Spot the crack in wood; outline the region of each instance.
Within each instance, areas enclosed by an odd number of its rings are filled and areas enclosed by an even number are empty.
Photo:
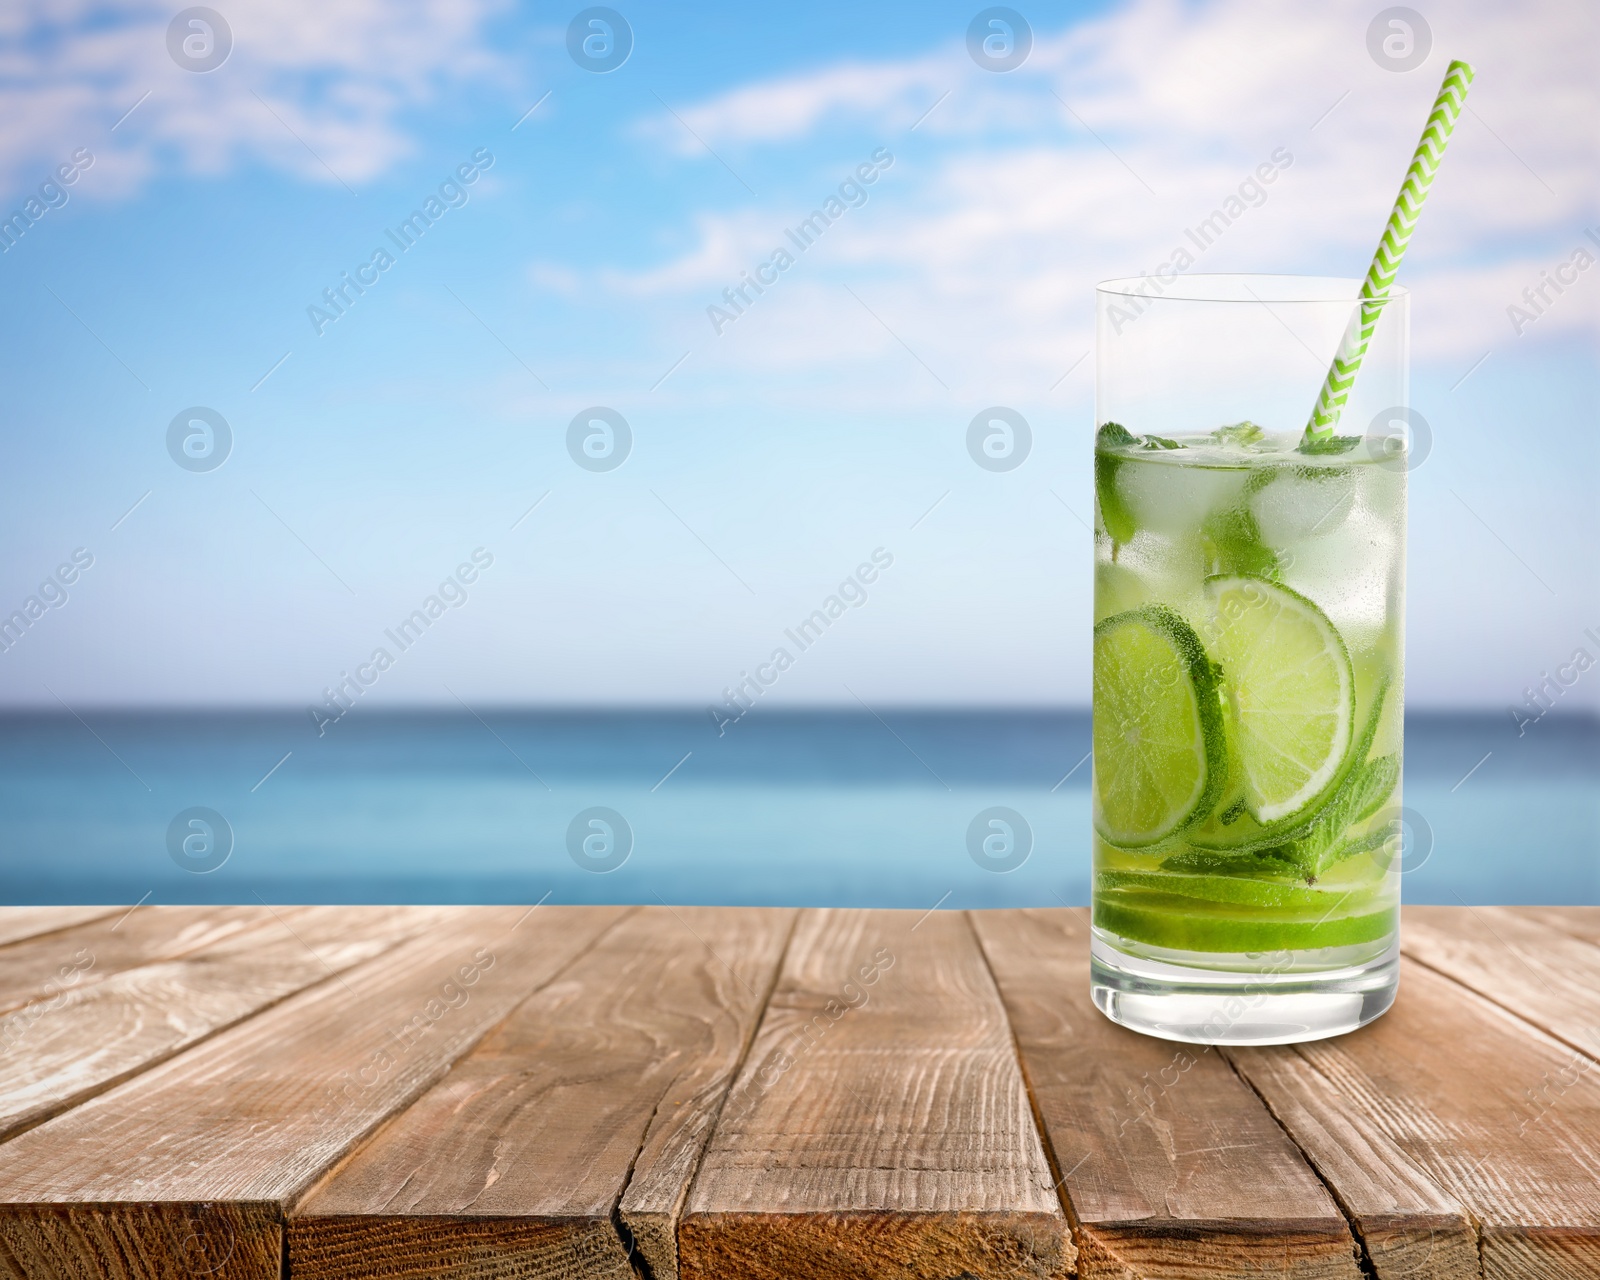
[[[1245,1087],[1259,1098],[1263,1106],[1283,1132],[1287,1140],[1294,1144],[1312,1171],[1322,1183],[1331,1198],[1345,1218],[1356,1249],[1358,1265],[1365,1280],[1384,1280],[1378,1275],[1359,1220],[1332,1179],[1327,1176],[1312,1152],[1300,1144],[1293,1133],[1278,1114],[1271,1102],[1251,1081],[1224,1046],[1216,1046],[1219,1054]]]

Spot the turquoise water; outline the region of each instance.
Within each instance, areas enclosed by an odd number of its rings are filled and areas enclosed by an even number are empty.
[[[720,736],[703,712],[353,713],[318,738],[303,713],[10,715],[0,734],[0,902],[185,901],[516,901],[878,905],[914,908],[1086,904],[1089,892],[1087,714],[998,712],[752,713]],[[1600,903],[1600,720],[1545,718],[1519,739],[1509,717],[1417,714],[1407,717],[1405,802],[1427,828],[1403,892],[1409,902]],[[220,813],[232,837],[225,861],[206,873],[205,834],[175,859],[167,843],[174,818],[194,805]],[[621,815],[633,839],[580,823],[569,854],[569,830],[578,814],[597,806]],[[997,806],[1021,816],[1031,839],[1006,815],[1001,829],[973,819]],[[578,865],[588,834],[591,867],[627,857],[609,872]]]

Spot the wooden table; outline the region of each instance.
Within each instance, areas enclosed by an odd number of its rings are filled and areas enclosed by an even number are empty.
[[[671,1280],[1240,1276],[1348,1277],[1600,1277],[1600,909],[1407,908],[1401,998],[1377,1024],[1343,1038],[1287,1049],[1222,1050],[1150,1040],[1109,1024],[1088,1003],[1086,916],[1078,910],[947,912],[550,907],[12,908],[0,917],[0,1274],[38,1278],[581,1277]]]

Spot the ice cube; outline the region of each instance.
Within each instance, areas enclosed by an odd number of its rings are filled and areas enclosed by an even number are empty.
[[[1281,558],[1285,584],[1318,603],[1352,649],[1369,646],[1389,623],[1400,570],[1395,527],[1359,504],[1344,518],[1335,534],[1329,535],[1320,529],[1311,537],[1288,543]]]
[[[1095,567],[1094,619],[1096,623],[1107,617],[1142,606],[1153,598],[1153,590],[1136,569],[1128,564],[1101,560]]]
[[[1118,468],[1116,483],[1128,512],[1138,528],[1172,536],[1196,531],[1208,516],[1238,501],[1250,474],[1242,468],[1217,468],[1130,459]]]
[[[1349,467],[1293,467],[1283,466],[1251,496],[1250,507],[1263,541],[1269,545],[1279,547],[1333,534],[1347,521],[1357,504],[1355,476]]]

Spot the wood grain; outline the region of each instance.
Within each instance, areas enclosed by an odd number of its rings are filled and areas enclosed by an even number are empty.
[[[1418,1172],[1432,1182],[1442,1203],[1458,1203],[1476,1226],[1484,1277],[1567,1277],[1600,1275],[1600,1073],[1593,1061],[1436,972],[1403,959],[1400,997],[1389,1013],[1356,1033],[1286,1049],[1230,1051],[1241,1071],[1275,1102],[1286,1125],[1315,1154],[1336,1193],[1356,1204],[1373,1195],[1368,1187],[1393,1188],[1400,1175],[1415,1195],[1426,1190],[1414,1181]],[[1300,1122],[1301,1109],[1280,1103],[1285,1087],[1339,1145],[1338,1158],[1331,1158],[1326,1140]],[[1315,1074],[1285,1065],[1291,1055],[1300,1058]],[[1448,1276],[1454,1262],[1426,1260]],[[1441,1247],[1455,1250],[1454,1228]]]
[[[1574,906],[1564,907],[1541,906],[1537,907],[1514,907],[1505,909],[1525,918],[1537,921],[1558,932],[1562,932],[1592,943],[1600,944],[1600,906]]]
[[[135,1203],[112,1206],[31,1206],[21,1214],[0,1214],[0,1276],[49,1276],[53,1280],[79,1277],[165,1276],[170,1280],[248,1280],[280,1274],[281,1230],[276,1206],[267,1204],[206,1204],[186,1206]]]
[[[1406,907],[1401,935],[1404,953],[1468,987],[1593,1058],[1600,1059],[1600,946],[1552,929],[1543,921],[1510,908]]]
[[[973,912],[973,920],[1006,1006],[1034,1101],[1074,1216],[1082,1277],[1278,1275],[1358,1280],[1358,1252],[1346,1220],[1296,1146],[1219,1053],[1204,1047],[1154,1040],[1113,1024],[1089,1000],[1087,913],[1077,909]]]
[[[1076,911],[933,913],[656,908],[278,908],[0,908],[0,1136],[0,1268],[0,1276],[44,1280],[277,1280],[283,1272],[327,1280],[568,1280],[804,1280],[962,1280],[1118,1277],[1322,1276],[1386,1280],[1600,1276],[1600,910],[1577,908],[1406,908],[1402,995],[1388,1015],[1353,1035],[1289,1048],[1216,1050],[1146,1039],[1107,1022],[1087,1000],[1087,921]]]
[[[677,1231],[689,1188],[738,1067],[752,1042],[799,913],[792,911],[745,912],[759,918],[736,926],[734,915],[723,910],[678,908],[671,913],[712,952],[713,964],[703,967],[703,992],[693,998],[679,988],[675,1010],[696,1035],[683,1071],[673,1081],[647,1131],[619,1207],[620,1215],[655,1280],[679,1280]],[[719,1006],[724,1010],[715,1020],[695,1025]]]
[[[628,1249],[613,1220],[618,1208],[656,1280],[676,1278],[675,1221],[712,1120],[757,1023],[793,921],[794,912],[662,907],[643,908],[517,1009],[420,1098],[309,1194],[289,1220],[289,1258],[294,1275],[322,1280],[415,1277],[605,1277],[633,1280]]]
[[[52,1000],[69,989],[85,987],[126,969],[157,960],[175,958],[272,920],[267,907],[146,906],[130,912],[126,910],[0,947],[0,1012],[38,1000]],[[0,1052],[5,1047],[4,1024],[0,1022]]]
[[[16,906],[0,909],[0,946],[73,926],[88,921],[109,916],[115,918],[128,910],[124,907],[90,906]]]
[[[1066,1277],[1075,1253],[1033,1121],[1001,1003],[966,920],[960,913],[827,910],[803,913],[749,1056],[720,1115],[689,1196],[678,1238],[682,1280],[878,1280],[890,1277]]]
[[[1468,1280],[1479,1276],[1478,1237],[1467,1212],[1379,1128],[1366,1122],[1362,1113],[1292,1047],[1251,1050],[1241,1066],[1236,1049],[1228,1054],[1334,1193],[1360,1239],[1376,1280]]]
[[[143,1070],[290,995],[376,955],[438,916],[434,910],[406,907],[371,908],[305,907],[262,910],[248,929],[228,930],[220,922],[210,931],[223,939],[186,955],[127,968],[96,983],[63,989],[58,995],[14,1010],[0,1024],[5,1039],[7,1071],[0,1079],[0,1137],[14,1134]]]
[[[524,908],[457,908],[425,932],[280,1003],[0,1146],[0,1237],[11,1274],[41,1280],[154,1280],[182,1273],[181,1224],[212,1208],[271,1226],[263,1229],[273,1248],[247,1248],[214,1274],[258,1280],[277,1280],[281,1269],[283,1208],[386,1118],[412,1101],[522,999],[549,980],[627,912],[625,908],[573,908],[531,916]],[[107,1233],[129,1242],[108,1253],[96,1243]],[[363,908],[341,908],[353,926]]]

